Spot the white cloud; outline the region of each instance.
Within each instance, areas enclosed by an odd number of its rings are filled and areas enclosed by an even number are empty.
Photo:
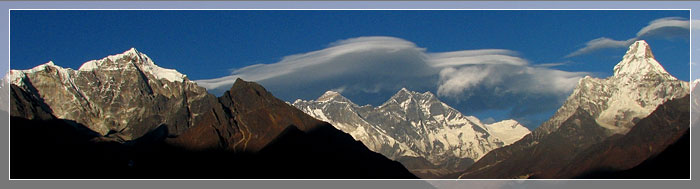
[[[667,18],[662,18],[651,21],[649,24],[638,31],[635,37],[625,40],[616,40],[604,37],[599,38],[588,41],[584,47],[573,52],[564,57],[568,57],[567,58],[589,53],[598,50],[606,48],[624,48],[632,44],[633,42],[642,38],[653,37],[665,37],[669,38],[676,37],[688,37],[688,33],[690,28],[690,21],[684,18],[676,17],[665,17]],[[700,27],[699,25],[694,27]]]
[[[559,62],[547,63],[542,63],[534,65],[536,67],[545,67],[543,68],[554,67],[564,65],[572,63],[571,61],[567,61],[563,62]]]
[[[650,24],[642,28],[637,34],[638,38],[643,36],[650,35],[667,35],[663,33],[656,33],[662,30],[671,29],[679,29],[686,30],[690,29],[690,21],[684,18],[676,17],[668,17],[666,18],[662,18],[651,21]]]
[[[527,61],[518,57],[517,58],[517,53],[509,50],[497,49],[485,49],[481,50],[469,50],[459,51],[440,53],[435,53],[429,54],[429,62],[431,66],[438,67],[456,66],[465,65],[491,64],[495,64],[526,65]]]
[[[368,103],[377,104],[386,99],[403,87],[418,91],[437,91],[439,96],[455,99],[474,109],[487,108],[508,109],[512,106],[528,106],[527,96],[536,95],[548,98],[547,103],[558,104],[556,99],[564,99],[585,73],[559,71],[546,67],[530,65],[528,61],[519,57],[517,52],[501,49],[486,49],[431,53],[409,41],[392,37],[360,37],[335,42],[325,49],[286,57],[277,63],[253,65],[233,71],[232,75],[220,78],[195,81],[200,85],[219,95],[229,88],[237,78],[258,82],[283,100],[292,101],[298,98],[307,99],[314,99],[328,90],[342,91],[343,95],[361,104]],[[501,97],[510,97],[515,103],[503,103]],[[477,101],[484,105],[467,104]]]
[[[577,50],[574,52],[566,56],[567,58],[584,54],[590,53],[590,52],[605,48],[623,48],[629,46],[636,38],[629,39],[629,40],[622,41],[614,40],[609,38],[601,37],[603,38],[598,38],[587,42],[585,47]]]
[[[476,67],[465,67],[457,69],[452,67],[443,69],[439,74],[440,78],[440,84],[438,88],[438,95],[443,96],[451,96],[456,97],[462,94],[466,90],[473,87],[482,82],[486,77],[490,75],[489,72],[490,72],[489,67],[482,68]]]
[[[378,87],[396,83],[402,80],[431,75],[438,71],[425,63],[425,54],[423,49],[417,47],[409,41],[391,37],[359,37],[333,43],[330,47],[316,51],[284,57],[279,63],[255,65],[235,70],[232,75],[222,78],[203,80],[198,80],[197,83],[209,89],[226,89],[232,85],[236,78],[259,82],[273,88],[277,85],[297,85],[301,83],[317,83],[324,86],[333,82],[338,83],[339,86],[330,86],[337,89],[341,84],[350,89],[373,91]],[[361,82],[348,84],[340,80]]]
[[[438,94],[442,96],[458,98],[474,95],[475,92],[482,92],[497,96],[522,95],[543,95],[566,96],[571,92],[576,85],[579,79],[587,73],[581,72],[569,72],[540,67],[505,65],[492,65],[471,66],[463,67],[457,69],[453,68],[443,69],[440,73],[440,83],[438,87]],[[482,87],[478,90],[471,90],[473,87]]]

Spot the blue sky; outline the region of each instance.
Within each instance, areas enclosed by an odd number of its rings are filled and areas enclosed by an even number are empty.
[[[689,81],[689,32],[673,25],[664,25],[653,32],[638,34],[654,20],[665,23],[688,20],[689,11],[454,11],[12,11],[10,17],[11,69],[27,69],[51,60],[61,66],[76,69],[84,62],[119,53],[133,47],[146,54],[162,67],[175,69],[211,88],[216,95],[229,87],[232,76],[258,81],[283,100],[314,99],[327,90],[338,90],[358,104],[380,104],[402,87],[418,91],[429,91],[438,94],[439,98],[463,112],[485,120],[515,118],[533,128],[553,114],[570,92],[573,83],[582,76],[608,77],[626,50],[625,39],[646,39],[660,63],[675,77]],[[436,67],[424,65],[427,61],[436,64],[451,58],[463,58],[473,63],[466,65]],[[600,38],[612,39],[604,42],[582,51],[588,42]]]

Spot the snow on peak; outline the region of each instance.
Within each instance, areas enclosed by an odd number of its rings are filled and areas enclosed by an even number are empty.
[[[513,128],[519,126],[519,122],[518,122],[515,120],[510,119],[508,120],[502,120],[502,121],[490,124],[488,124],[486,125],[497,127],[509,127]]]
[[[644,40],[640,40],[635,42],[629,47],[629,48],[625,55],[626,56],[634,56],[638,58],[654,58],[654,56],[649,45]]]
[[[71,79],[71,74],[74,70],[70,68],[64,68],[53,63],[53,61],[49,61],[49,62],[42,64],[30,69],[26,70],[11,70],[9,74],[10,74],[10,79],[12,84],[18,85],[22,85],[23,79],[26,78],[26,74],[49,71],[53,72],[54,71],[59,75],[62,80],[67,81]]]
[[[35,67],[25,71],[28,72],[33,72],[42,71],[49,67],[58,68],[64,69],[62,67],[55,65],[53,61],[47,61],[49,62],[36,66]]]
[[[412,96],[419,93],[412,91],[411,91],[405,88],[401,88],[394,96]]]
[[[158,79],[164,79],[173,82],[184,82],[186,76],[173,69],[168,69],[157,66],[146,54],[140,52],[134,48],[130,48],[130,49],[120,54],[112,55],[99,60],[92,60],[85,63],[77,70],[82,71],[111,70],[123,69],[127,65],[122,63],[132,63],[141,70],[154,76]],[[119,61],[124,60],[126,61]]]
[[[294,104],[298,104],[302,102],[303,102],[305,101],[301,99],[297,99],[291,104],[293,105]]]
[[[25,73],[23,71],[17,70],[10,70],[10,73],[7,75],[10,75],[10,83],[16,85],[20,86],[22,82],[22,79],[26,77]]]
[[[413,99],[417,102],[424,103],[431,103],[435,101],[435,100],[439,101],[433,93],[429,91],[422,93],[411,91],[405,88],[402,88],[388,100],[381,106],[383,106],[387,104],[396,103],[402,104],[406,105],[409,101]]]
[[[50,67],[50,68],[54,68],[60,70],[64,70],[65,68],[55,65],[54,62],[50,61],[49,62],[36,66],[35,67],[28,70],[12,70],[11,69],[10,74],[18,75],[20,73],[33,73],[43,71]],[[14,77],[16,76],[12,76],[10,77]]]
[[[490,133],[504,142],[504,145],[508,145],[513,143],[519,140],[526,135],[530,133],[528,129],[515,120],[504,120],[502,121],[485,125],[489,132]]]
[[[388,104],[396,103],[401,104],[405,104],[411,100],[416,92],[409,91],[409,90],[405,88],[402,88],[389,99],[384,103],[381,105],[384,106]]]
[[[614,67],[614,76],[623,77],[633,77],[637,78],[641,76],[645,76],[651,74],[661,75],[665,79],[675,79],[663,68],[659,62],[655,59],[650,47],[644,40],[640,40],[635,42],[631,45],[621,61]]]
[[[335,91],[334,91],[328,90],[330,91],[326,91],[323,95],[319,97],[316,101],[320,101],[323,102],[331,100],[336,97],[339,96],[341,96],[341,94]]]
[[[693,81],[692,82],[690,86],[691,88],[690,90],[691,92],[694,91],[697,86],[700,85],[700,79],[697,79]]]

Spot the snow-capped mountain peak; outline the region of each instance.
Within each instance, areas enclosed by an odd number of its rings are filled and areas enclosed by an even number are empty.
[[[625,55],[626,56],[633,56],[637,58],[654,58],[654,56],[649,45],[644,40],[640,40],[635,42],[629,47],[629,48]]]
[[[644,41],[638,41],[631,45],[621,61],[614,67],[614,76],[604,79],[587,76],[581,79],[571,95],[567,99],[554,116],[532,132],[538,138],[554,131],[580,107],[594,117],[597,123],[615,133],[624,134],[635,124],[634,120],[638,120],[647,116],[661,104],[671,99],[682,97],[688,93],[689,86],[687,82],[679,80],[668,73],[654,57],[648,44]]]
[[[130,49],[120,54],[112,55],[99,60],[92,60],[83,64],[78,70],[83,72],[105,70],[122,70],[126,68],[134,66],[141,70],[154,76],[158,79],[164,79],[173,82],[185,82],[186,76],[173,69],[168,69],[157,66],[146,54],[140,52],[134,48],[130,48]]]
[[[316,101],[321,102],[326,102],[330,101],[341,102],[352,103],[351,101],[343,96],[338,92],[329,90],[330,91],[327,91],[316,100]]]
[[[341,94],[335,91],[329,91],[331,90],[327,91],[321,96],[316,100],[319,101],[327,101],[332,99],[338,96],[341,96]]]
[[[23,86],[23,80],[26,76],[26,74],[31,74],[41,72],[55,72],[63,81],[67,81],[71,80],[71,73],[73,70],[69,68],[64,68],[55,64],[52,60],[48,62],[27,70],[10,70],[9,75],[10,73],[10,82],[15,85]]]
[[[530,130],[525,127],[515,120],[505,120],[498,122],[490,124],[486,124],[485,126],[491,134],[497,137],[501,140],[506,144],[511,144],[522,138],[526,135],[530,133]]]
[[[412,96],[412,92],[408,90],[405,88],[401,88],[398,92],[393,95],[390,99],[408,98],[410,98]]]
[[[205,88],[200,87],[175,70],[162,68],[154,64],[149,57],[133,48],[122,53],[86,62],[77,70],[62,67],[55,64],[51,61],[27,70],[10,70],[11,83],[39,97],[45,99],[45,103],[50,106],[55,117],[62,119],[69,119],[88,126],[93,130],[103,135],[109,133],[111,129],[123,132],[125,138],[136,137],[140,136],[150,128],[142,127],[136,130],[122,130],[138,123],[129,118],[135,116],[143,120],[147,119],[166,123],[173,133],[178,133],[191,126],[193,122],[183,120],[190,120],[203,114],[198,110],[186,109],[189,111],[173,112],[167,107],[176,107],[189,106],[201,100],[209,98]],[[173,103],[167,104],[158,104],[166,101]],[[152,109],[146,108],[155,106],[160,107]],[[118,110],[112,107],[123,107]]]
[[[408,103],[412,100],[413,100],[419,103],[428,103],[437,100],[437,99],[434,94],[428,91],[423,93],[415,92],[416,91],[411,91],[405,88],[402,88],[381,106],[387,106],[385,105],[396,103],[404,105],[410,104]]]
[[[34,68],[29,69],[28,72],[36,72],[45,70],[50,67],[53,68],[58,68],[63,69],[62,67],[58,66],[52,61],[48,61],[48,62],[34,67]]]
[[[648,78],[653,75],[657,75],[662,77],[664,79],[669,79],[674,78],[663,68],[659,62],[655,59],[650,47],[644,40],[640,40],[635,42],[631,45],[621,61],[614,67],[614,76],[619,77],[624,77],[640,79],[644,78]]]
[[[375,107],[370,105],[362,106],[336,101],[341,97],[339,93],[328,91],[315,101],[296,100],[292,105],[308,114],[321,120],[329,122],[337,128],[348,133],[357,140],[362,142],[370,149],[385,155],[391,159],[402,161],[402,157],[411,157],[425,159],[433,165],[441,168],[452,169],[468,165],[470,161],[477,160],[491,150],[507,145],[530,132],[513,120],[506,123],[513,123],[499,130],[505,132],[501,136],[509,137],[501,139],[491,133],[476,117],[463,115],[455,109],[442,102],[432,92],[425,92],[421,93],[402,88],[381,106]],[[514,130],[527,132],[523,134],[512,134],[506,132]]]

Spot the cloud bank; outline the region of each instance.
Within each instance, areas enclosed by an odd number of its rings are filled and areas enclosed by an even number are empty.
[[[604,37],[599,38],[588,41],[584,47],[569,54],[565,57],[572,57],[585,54],[602,49],[609,48],[626,48],[634,42],[642,38],[653,37],[663,37],[667,38],[680,37],[689,37],[688,33],[690,28],[690,21],[684,18],[676,17],[665,17],[667,18],[662,18],[651,21],[649,24],[638,31],[635,37],[625,40],[616,40]]]
[[[441,99],[452,101],[451,105],[463,111],[477,111],[487,109],[500,109],[513,110],[512,113],[525,115],[545,111],[527,107],[529,106],[556,108],[575,86],[580,78],[586,74],[581,72],[569,72],[553,69],[549,67],[532,65],[526,60],[519,57],[517,52],[501,49],[484,49],[434,53],[430,53],[412,42],[394,37],[374,36],[353,38],[332,43],[327,48],[316,51],[288,56],[276,63],[254,65],[235,70],[232,75],[220,78],[195,81],[201,86],[205,87],[216,95],[220,95],[231,87],[236,78],[258,82],[283,100],[292,101],[298,98],[305,99],[314,99],[328,90],[342,91],[343,95],[359,104],[369,103],[377,105],[387,99],[402,87],[417,91],[435,91]]]

